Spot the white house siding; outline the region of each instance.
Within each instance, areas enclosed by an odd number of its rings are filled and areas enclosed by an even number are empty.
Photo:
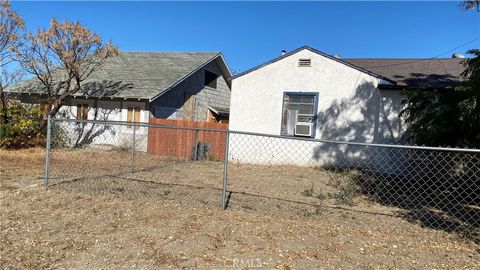
[[[92,139],[88,146],[91,147],[113,147],[130,148],[132,145],[133,133],[133,129],[124,125],[117,125],[93,124],[89,123],[85,125],[79,125],[75,123],[65,122],[59,122],[60,126],[64,128],[68,138],[70,138],[69,146],[73,146],[86,138],[88,133]],[[60,111],[59,116],[75,120],[76,116],[77,104],[89,104],[89,111],[88,120],[111,121],[127,121],[128,106],[136,106],[140,107],[140,116],[141,122],[148,123],[149,113],[147,103],[139,101],[119,100],[102,100],[79,98],[72,98],[67,101]],[[139,151],[146,151],[148,139],[148,128],[136,128],[135,133],[136,149]]]
[[[383,92],[376,87],[382,80],[331,59],[324,57],[309,50],[305,49],[294,54],[234,79],[232,85],[230,116],[230,130],[280,135],[281,128],[283,96],[284,92],[309,92],[318,93],[317,128],[315,138],[320,139],[356,142],[371,142],[396,143],[404,130],[398,123],[398,110],[402,97],[396,92]],[[244,135],[232,135],[232,144],[230,154],[232,159],[245,162],[287,164],[324,165],[334,152],[343,153],[341,145],[319,145],[315,143],[287,140],[250,138],[246,139]],[[311,59],[311,67],[298,67],[299,58]],[[348,155],[362,157],[360,152],[350,151]]]
[[[381,97],[381,101],[379,114],[378,137],[379,138],[375,141],[379,143],[390,144],[403,144],[407,143],[407,139],[406,127],[403,120],[399,116],[399,114],[405,106],[401,103],[404,99],[400,91],[396,90],[380,90]]]

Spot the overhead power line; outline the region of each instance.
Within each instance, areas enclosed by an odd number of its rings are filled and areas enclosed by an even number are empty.
[[[480,40],[480,37],[476,37],[476,38],[462,44],[454,48],[447,51],[441,53],[437,55],[430,58],[420,59],[414,60],[407,62],[392,64],[379,65],[363,67],[366,68],[383,67],[392,66],[403,65],[417,62],[428,61],[432,60],[451,52],[463,47],[478,40]]]

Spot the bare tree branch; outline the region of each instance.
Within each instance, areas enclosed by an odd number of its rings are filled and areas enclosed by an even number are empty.
[[[119,49],[110,42],[103,42],[100,36],[87,29],[79,22],[72,22],[68,21],[60,22],[52,18],[49,29],[40,29],[34,34],[27,35],[25,44],[16,50],[16,56],[24,70],[38,78],[40,82],[43,86],[48,97],[47,106],[49,115],[54,116],[60,109],[67,97],[75,94],[81,90],[83,82],[93,73],[102,67],[108,58],[118,55]],[[40,124],[40,131],[46,124],[45,118]]]
[[[24,28],[24,22],[20,17],[20,16],[10,9],[10,5],[9,1],[0,0],[0,123],[4,124],[8,122],[7,114],[8,98],[5,89],[19,80],[22,74],[20,69],[12,69],[10,64],[15,60],[14,58],[13,49],[19,46],[21,42]]]

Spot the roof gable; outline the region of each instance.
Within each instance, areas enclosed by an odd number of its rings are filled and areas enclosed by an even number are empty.
[[[295,54],[303,50],[308,50],[319,55],[324,57],[335,61],[345,65],[377,78],[381,79],[390,83],[391,84],[396,84],[395,81],[388,78],[365,69],[343,60],[327,54],[318,50],[312,48],[308,46],[303,46],[278,57],[271,60],[262,64],[240,73],[232,77],[231,80],[233,80],[237,78],[259,69],[263,67],[279,61],[285,58]]]
[[[222,74],[222,75],[229,86],[230,88],[229,80],[232,75],[230,70],[222,54],[220,53],[215,56],[209,60],[205,62],[193,69],[183,76],[178,80],[177,80],[167,87],[160,91],[155,95],[151,97],[150,96],[150,101],[154,101],[153,100],[158,98],[163,95],[189,77],[194,74],[213,61],[217,63],[218,67]]]

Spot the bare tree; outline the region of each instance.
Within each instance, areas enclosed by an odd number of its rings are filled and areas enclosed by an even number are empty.
[[[22,34],[24,29],[24,22],[20,16],[11,10],[9,1],[5,1],[1,0],[0,3],[0,123],[4,124],[8,122],[7,115],[7,111],[8,103],[7,96],[4,90],[18,80],[21,74],[21,69],[14,69],[11,64],[14,60],[12,49],[19,46],[22,39]]]
[[[72,22],[68,21],[60,22],[52,18],[49,28],[45,30],[40,29],[34,34],[27,34],[25,44],[15,49],[16,57],[22,67],[27,73],[32,74],[39,80],[43,91],[47,96],[46,106],[48,111],[48,115],[55,116],[64,103],[65,98],[81,91],[83,82],[93,73],[102,67],[108,58],[118,55],[119,50],[115,45],[110,42],[103,42],[101,37],[85,27],[79,22]],[[46,118],[40,122],[40,131],[46,126]]]
[[[466,10],[472,9],[476,9],[479,13],[480,11],[480,0],[465,0],[467,1],[462,1],[460,4],[461,7]]]

